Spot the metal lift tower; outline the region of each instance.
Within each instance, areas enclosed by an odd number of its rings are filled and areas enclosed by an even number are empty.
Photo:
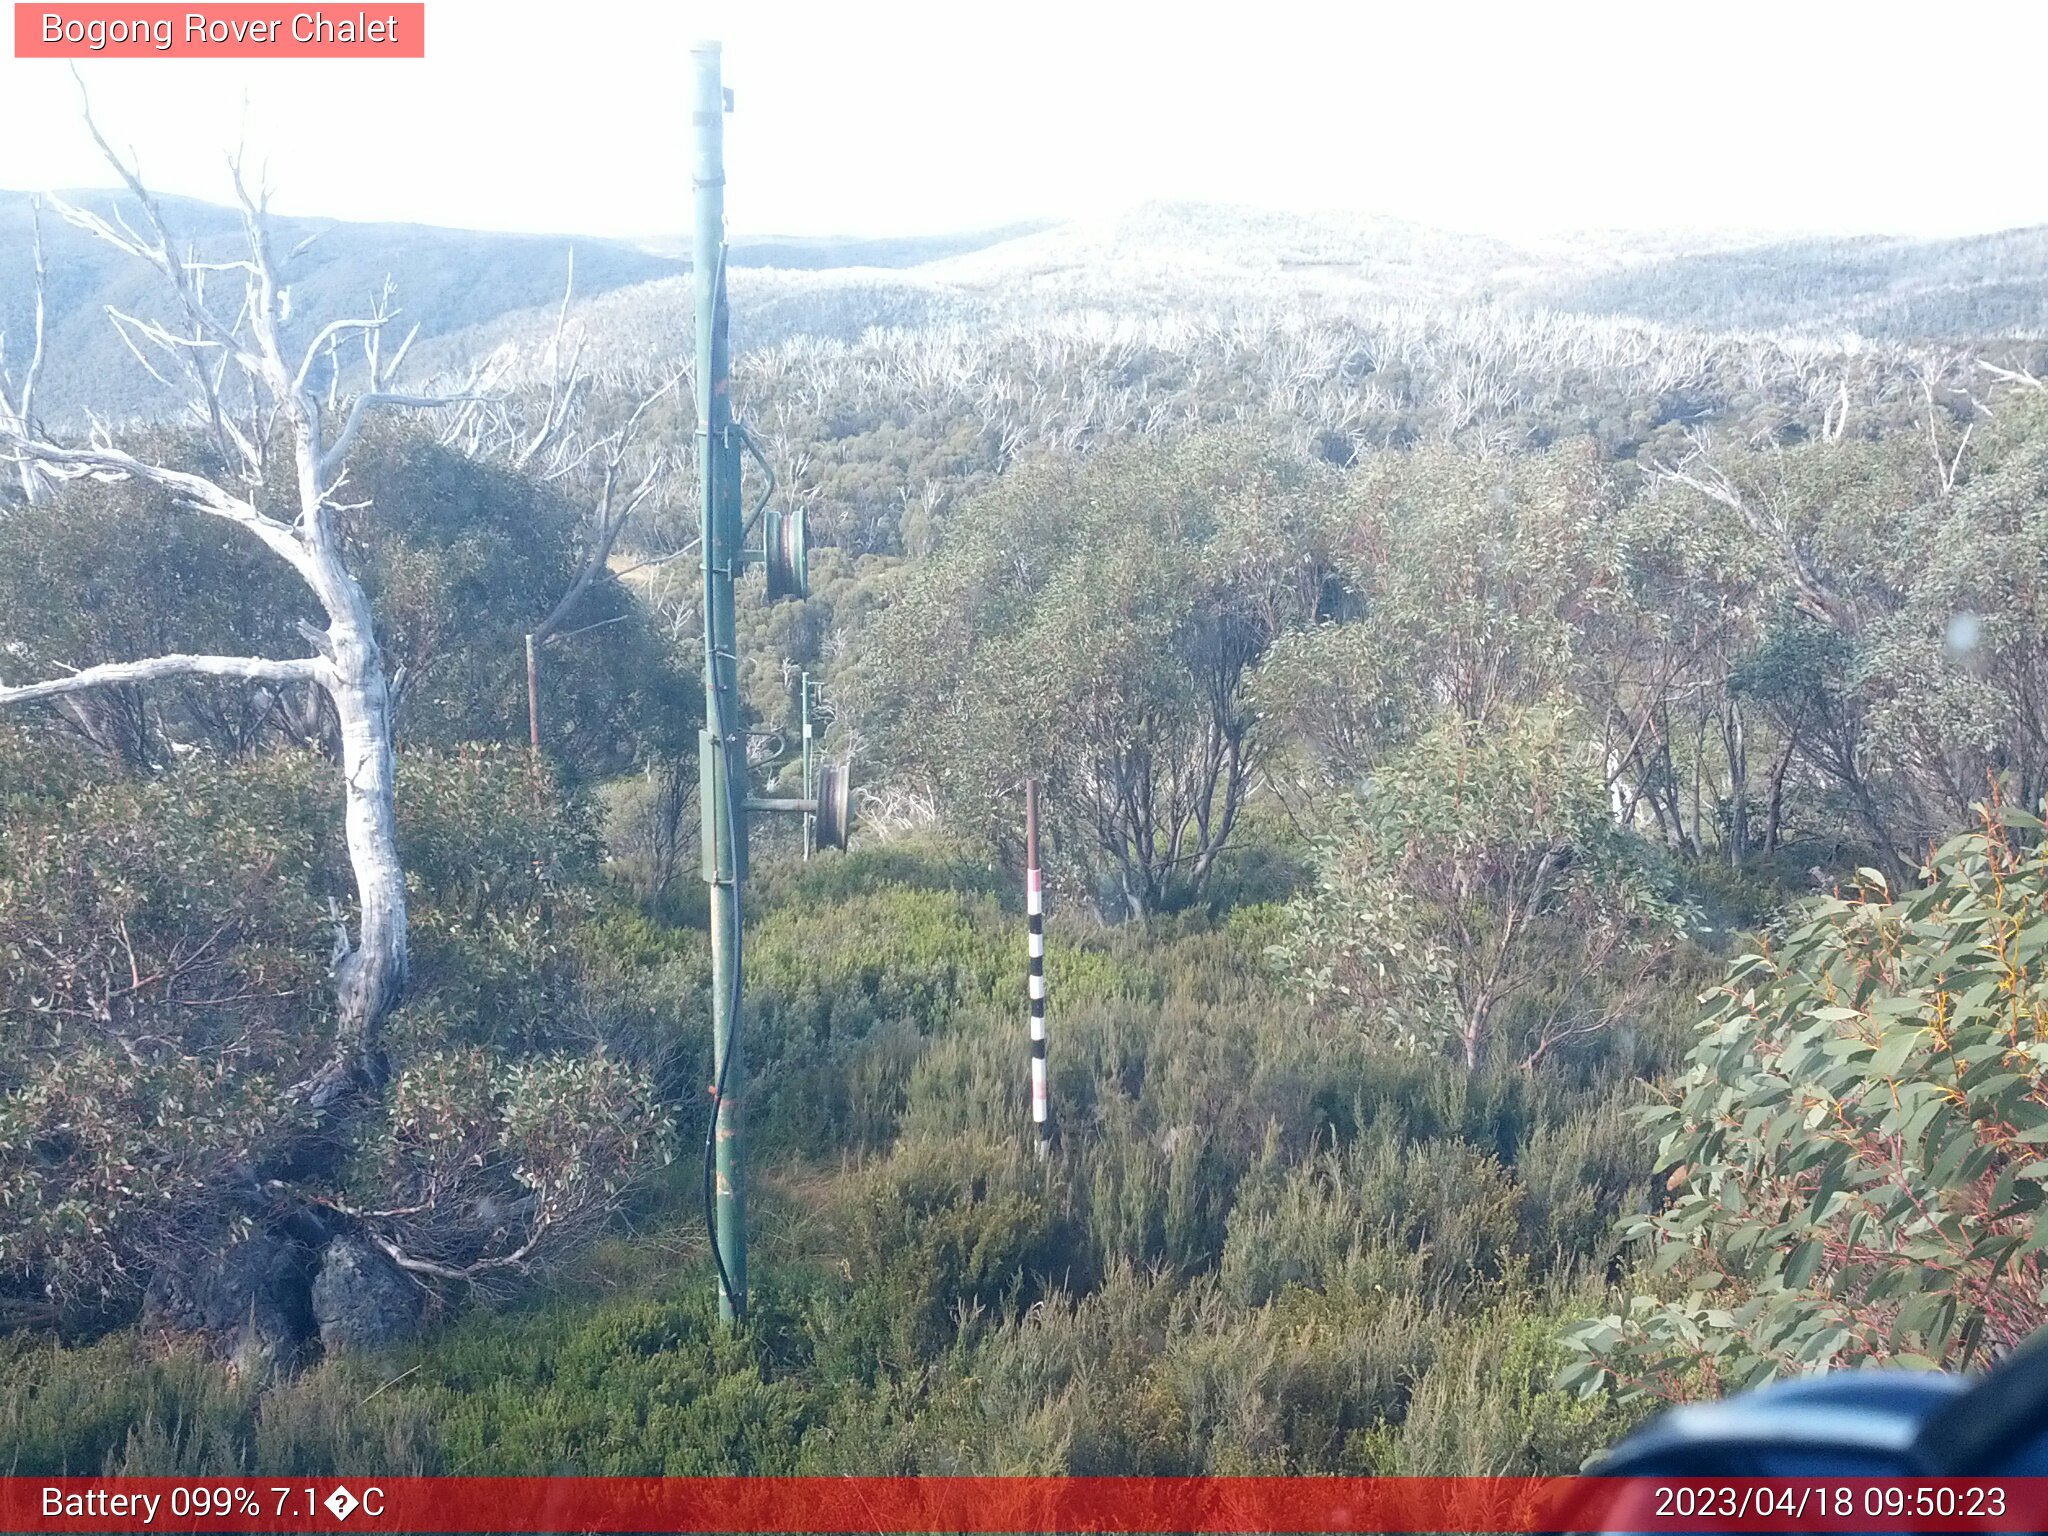
[[[692,49],[696,446],[700,495],[703,596],[705,724],[699,738],[703,877],[710,887],[710,929],[713,957],[713,1107],[705,1154],[705,1204],[717,1276],[720,1318],[730,1324],[746,1315],[745,1181],[741,1109],[742,889],[747,871],[748,813],[754,811],[802,814],[818,847],[845,848],[851,822],[849,775],[843,764],[814,764],[806,737],[803,794],[799,798],[755,799],[748,794],[748,740],[756,734],[746,727],[740,697],[734,592],[736,578],[749,563],[763,565],[768,599],[807,597],[807,536],[803,512],[768,510],[775,486],[767,461],[732,414],[724,216],[723,119],[732,102],[722,83],[720,44],[705,41]],[[742,451],[754,458],[768,484],[751,518],[742,516]],[[759,549],[748,547],[756,524],[763,530]],[[804,713],[808,721],[812,686],[805,680]]]

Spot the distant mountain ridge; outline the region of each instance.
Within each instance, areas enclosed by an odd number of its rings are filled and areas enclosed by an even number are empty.
[[[592,295],[674,273],[679,263],[620,242],[475,232],[424,226],[278,217],[273,220],[274,246],[280,256],[314,236],[284,274],[293,292],[293,316],[309,330],[343,313],[362,313],[391,275],[406,328],[418,321],[423,339],[453,333],[506,312],[559,300],[574,247],[578,291]],[[167,313],[163,280],[140,262],[68,223],[46,205],[40,218],[49,278],[44,400],[53,413],[85,405],[114,418],[162,410],[169,397],[127,356],[105,313],[109,306],[156,319]],[[11,364],[25,359],[32,324],[31,198],[26,193],[0,192],[0,322]],[[160,199],[172,233],[208,255],[232,254],[241,235],[240,212],[190,198]],[[118,207],[141,229],[133,203],[104,192],[65,193],[66,200],[102,215]]]
[[[904,271],[903,282],[928,285],[937,310],[958,310],[951,300],[994,297],[1000,307],[1049,303],[1148,308],[1163,302],[1311,298],[1448,307],[1487,305],[1631,318],[1694,331],[1774,331],[1823,336],[1847,331],[1898,340],[1971,339],[2048,330],[2048,226],[1953,238],[1917,239],[1878,236],[1789,240],[1738,234],[1593,231],[1515,239],[1455,232],[1391,217],[1346,213],[1300,214],[1200,203],[1150,203],[1106,219],[1066,223]]]
[[[1000,323],[1077,310],[1146,314],[1182,309],[1313,303],[1531,309],[1640,319],[1683,329],[1951,340],[2048,333],[2048,227],[1953,239],[1764,240],[1740,236],[1593,233],[1513,240],[1453,232],[1390,217],[1340,213],[1287,213],[1216,204],[1156,201],[1108,217],[956,234],[881,238],[764,236],[733,241],[735,324],[745,346],[810,334],[850,339],[875,326]],[[666,349],[688,328],[687,266],[674,239],[642,242],[277,217],[274,236],[280,252],[316,236],[292,266],[293,315],[309,327],[372,301],[389,273],[407,324],[420,322],[423,359],[446,364],[504,338],[528,338],[552,317],[574,248],[577,298],[597,344]],[[50,272],[45,408],[54,415],[88,406],[110,417],[156,414],[170,399],[127,356],[105,316],[109,306],[153,317],[164,314],[160,281],[135,261],[44,211],[43,227]],[[0,321],[11,362],[25,353],[30,317],[29,196],[0,191]],[[163,199],[173,230],[205,253],[226,253],[240,237],[239,213],[194,199]],[[116,200],[104,191],[70,199],[103,212]]]
[[[735,236],[731,242],[730,265],[745,268],[765,267],[789,270],[818,270],[845,267],[893,269],[922,265],[1034,234],[1051,226],[1049,221],[1033,220],[977,231],[897,236],[805,236],[772,234]],[[682,259],[688,254],[689,238],[681,236],[665,236],[635,243],[650,251]]]
[[[851,343],[871,329],[1007,326],[1078,314],[1136,317],[1326,308],[1547,313],[1640,321],[1695,334],[1776,333],[1834,344],[1850,332],[1885,341],[1971,343],[2048,331],[2048,227],[1952,239],[1782,240],[1750,233],[1592,231],[1513,240],[1447,231],[1387,216],[1285,213],[1225,205],[1162,202],[1139,205],[1113,216],[1062,223],[913,266],[736,270],[733,281],[735,338],[744,349],[812,335]],[[688,333],[688,283],[673,276],[595,296],[579,311],[598,350],[672,368],[675,339]],[[450,343],[457,352],[533,335],[552,312],[503,316]]]
[[[403,331],[418,321],[421,344],[462,333],[508,314],[553,309],[561,298],[573,249],[578,300],[688,272],[688,262],[669,251],[619,240],[273,216],[274,249],[282,256],[310,238],[285,275],[293,294],[292,313],[307,333],[343,313],[363,313],[391,277]],[[46,202],[40,219],[48,273],[44,407],[55,415],[86,407],[114,418],[156,414],[174,402],[127,354],[106,315],[109,307],[155,319],[167,315],[164,284],[140,262],[68,223]],[[984,233],[888,238],[771,236],[733,241],[732,264],[791,268],[900,267],[929,262],[1037,230],[1038,225],[1018,225]],[[0,191],[0,330],[11,366],[25,361],[32,333],[32,198],[28,193]],[[233,254],[243,234],[240,211],[191,198],[159,198],[172,233],[207,255]],[[98,191],[60,193],[65,200],[103,216],[119,209],[140,230],[139,211],[128,198]]]
[[[1738,249],[1677,255],[1654,265],[1616,270],[1546,289],[1536,297],[1558,309],[1626,315],[1702,330],[1852,330],[1868,336],[1905,340],[2048,334],[2048,225],[1946,239],[1907,239],[1875,236],[1784,241]]]

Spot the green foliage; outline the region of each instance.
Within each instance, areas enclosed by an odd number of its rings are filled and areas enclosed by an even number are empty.
[[[1246,1305],[1258,1305],[1291,1284],[1324,1294],[1413,1296],[1437,1306],[1507,1277],[1517,1235],[1517,1192],[1506,1170],[1491,1156],[1459,1140],[1437,1140],[1406,1144],[1384,1133],[1279,1169],[1272,1158],[1248,1181],[1233,1206],[1219,1274],[1225,1290]]]
[[[1613,479],[1582,446],[1524,458],[1484,459],[1439,449],[1362,456],[1338,492],[1332,539],[1333,571],[1343,590],[1321,624],[1282,637],[1257,675],[1254,692],[1261,709],[1286,725],[1294,758],[1346,786],[1433,723],[1441,712],[1475,723],[1549,702],[1568,678],[1578,634],[1608,606],[1608,565],[1618,522]]]
[[[235,1383],[213,1362],[191,1349],[156,1355],[138,1335],[119,1334],[92,1345],[67,1349],[31,1333],[0,1336],[0,1370],[10,1387],[0,1398],[0,1468],[10,1475],[103,1475],[137,1471],[210,1472],[234,1465],[252,1427],[258,1394],[253,1385]]]
[[[573,1254],[597,1235],[667,1151],[669,1126],[646,1076],[607,1056],[578,1057],[559,1052],[505,1060],[476,1047],[435,1052],[407,1061],[368,1123],[359,1127],[343,1187],[356,1210],[382,1205],[395,1213],[379,1218],[379,1228],[416,1260],[468,1270],[485,1285],[498,1275],[531,1276]]]
[[[756,1316],[736,1335],[714,1325],[690,1158],[660,1185],[654,1169],[703,1130],[709,1052],[702,894],[679,853],[677,757],[697,718],[656,630],[688,631],[687,568],[593,590],[580,634],[541,653],[547,771],[502,748],[525,730],[520,638],[568,583],[579,530],[554,493],[397,433],[364,443],[345,530],[405,687],[399,809],[413,919],[413,991],[388,1028],[391,1076],[305,1187],[471,1297],[544,1266],[559,1283],[388,1354],[329,1360],[264,1392],[120,1332],[74,1349],[8,1340],[2,1448],[22,1471],[1566,1472],[1648,1402],[1822,1363],[1981,1359],[2040,1319],[2032,963],[2044,877],[2030,824],[1950,846],[1925,892],[1827,900],[1727,983],[1668,1111],[1660,1210],[1636,1098],[1670,1069],[1701,943],[1719,946],[1846,862],[1895,867],[1956,828],[1985,781],[2029,804],[2048,783],[2038,741],[2045,418],[2013,399],[1970,438],[1945,413],[1885,435],[1735,347],[1702,351],[1677,385],[1602,362],[1567,384],[1485,356],[1454,326],[1401,342],[1364,323],[1282,335],[997,338],[967,359],[928,336],[777,355],[788,485],[844,547],[819,552],[814,596],[748,617],[742,677],[760,723],[785,720],[788,658],[832,682],[831,748],[861,746],[872,815],[856,853],[798,866],[764,829],[747,898],[746,1102],[754,1163]],[[294,1127],[279,1090],[321,1056],[327,901],[350,899],[315,701],[198,684],[112,694],[0,738],[0,1321],[86,1333],[120,1319],[165,1244],[214,1217]],[[166,649],[297,651],[305,605],[264,559],[148,492],[90,484],[0,519],[0,648],[16,675]],[[1055,1157],[1031,1157],[1014,823],[1023,774],[1046,787]],[[591,805],[643,770],[642,843],[600,845]],[[1761,446],[1678,460],[1702,416],[1739,420]],[[1130,402],[1153,388],[1175,434],[1111,441]],[[1603,1277],[1647,1294],[1558,1344]],[[1855,401],[1899,395],[1890,360],[1871,359]],[[636,1237],[590,1251],[630,1209]]]
[[[564,792],[550,774],[536,774],[523,753],[481,745],[449,752],[409,751],[399,756],[399,843],[407,871],[412,977],[408,998],[386,1028],[401,1054],[461,1042],[540,1047],[586,1031],[578,1020],[573,944],[599,858],[587,804],[572,790]]]
[[[746,1044],[758,1135],[766,1147],[817,1147],[821,1129],[830,1128],[832,1145],[887,1147],[906,1109],[909,1081],[931,1037],[1021,998],[1019,922],[1003,916],[993,901],[935,888],[927,877],[912,885],[870,882],[851,871],[836,876],[819,860],[820,876],[803,875],[747,932],[749,984]],[[1068,1006],[1155,990],[1155,979],[1074,933],[1048,957],[1048,984]],[[837,901],[813,899],[837,887],[853,891]],[[869,868],[888,871],[892,861],[869,854]]]
[[[385,1095],[358,1123],[336,1202],[353,1209],[394,1211],[381,1228],[415,1259],[454,1267],[477,1266],[484,1282],[539,1271],[579,1251],[672,1153],[671,1127],[656,1085],[668,1053],[604,1003],[606,968],[590,966],[582,926],[595,906],[590,890],[598,855],[586,804],[514,752],[479,746],[450,754],[408,752],[399,763],[400,842],[407,864],[415,959],[412,991],[389,1027],[396,1070]]]
[[[171,653],[304,655],[294,621],[317,618],[317,606],[296,577],[263,547],[219,519],[197,515],[160,489],[130,481],[75,483],[0,518],[0,644],[10,683],[59,676],[69,669]],[[172,756],[171,742],[197,742],[228,756],[246,752],[273,732],[272,699],[239,683],[190,677],[152,687],[124,686],[97,692],[45,710],[50,719],[106,755],[137,766],[163,766]],[[160,434],[132,444],[138,454],[178,455],[185,446]]]
[[[735,1336],[718,1326],[708,1290],[698,1285],[687,1295],[583,1309],[531,1312],[517,1319],[480,1319],[461,1327],[421,1364],[423,1380],[414,1390],[431,1411],[443,1466],[468,1475],[755,1475],[794,1471],[801,1435],[814,1413],[807,1388],[776,1367],[774,1336],[795,1324],[770,1286],[757,1289],[751,1329]]]
[[[1640,1069],[1626,1050],[1582,1084],[1550,1070],[1478,1072],[1387,1048],[1287,997],[1261,962],[1281,915],[1270,907],[1131,930],[1055,923],[1051,991],[1058,1156],[1038,1164],[1025,1126],[1019,923],[987,898],[948,892],[955,851],[935,845],[764,873],[751,1019],[765,1097],[755,1099],[755,1317],[737,1337],[715,1326],[692,1177],[640,1207],[646,1238],[597,1250],[550,1288],[386,1354],[328,1361],[257,1396],[198,1362],[116,1370],[99,1351],[142,1347],[130,1337],[35,1358],[68,1385],[37,1389],[5,1426],[29,1470],[62,1459],[61,1420],[104,1425],[79,1450],[119,1469],[684,1472],[1352,1472],[1451,1467],[1468,1451],[1516,1468],[1569,1471],[1619,1419],[1542,1386],[1546,1354],[1490,1383],[1474,1362],[1508,1355],[1509,1317],[1553,1311],[1546,1287],[1579,1273],[1603,1212],[1630,1198],[1633,1124],[1601,1109]],[[392,1203],[478,1152],[501,1169],[511,1074],[569,1071],[562,1058],[468,1047],[405,1056],[380,1133],[359,1147],[359,1172]],[[702,1036],[702,937],[603,904],[577,921],[569,946],[586,1009],[608,1017],[637,1000],[648,1012],[620,1029]],[[489,799],[462,775],[488,772],[489,757],[441,765],[457,782],[422,795],[442,809]],[[547,1122],[541,1154],[582,1140],[598,1158],[617,1125],[561,1135]],[[888,989],[863,997],[861,957],[886,940]],[[458,906],[469,888],[458,857],[431,884]],[[687,1125],[702,1082],[681,1073],[671,1105]],[[505,1183],[471,1180],[462,1199],[516,1200]],[[515,759],[502,784],[509,812],[531,786]],[[793,1030],[823,1019],[837,1046],[827,1055]],[[483,1240],[444,1224],[433,1231],[474,1256]]]
[[[352,511],[341,522],[350,562],[370,599],[389,666],[406,672],[398,728],[406,743],[448,749],[467,743],[526,739],[525,633],[539,624],[569,585],[580,561],[578,511],[541,483],[467,459],[411,432],[385,427],[366,434],[350,463]],[[171,653],[305,655],[298,624],[318,620],[317,604],[290,570],[236,528],[181,506],[169,492],[131,482],[80,481],[0,518],[0,641],[11,682],[60,675],[69,668]],[[693,732],[698,700],[625,590],[607,575],[592,586],[575,624],[605,626],[543,647],[547,742],[574,777],[617,771],[639,757],[679,751]],[[191,679],[106,690],[41,711],[54,725],[133,767],[163,767],[179,746],[201,745],[220,755],[243,756],[276,742],[325,743],[333,726],[313,689],[276,690],[223,681]],[[161,433],[131,445],[174,464],[199,452],[188,442]]]
[[[1397,1430],[1372,1437],[1372,1467],[1381,1475],[1436,1476],[1526,1476],[1575,1471],[1623,1438],[1644,1416],[1642,1409],[1561,1390],[1553,1380],[1567,1353],[1557,1338],[1556,1303],[1527,1309],[1502,1309],[1480,1316],[1447,1339],[1428,1374],[1419,1381]]]
[[[1576,1261],[1592,1266],[1610,1258],[1618,1244],[1610,1239],[1618,1217],[1647,1207],[1652,1141],[1628,1103],[1618,1098],[1601,1102],[1565,1118],[1533,1128],[1513,1158],[1521,1195],[1521,1247],[1535,1260],[1567,1273]]]
[[[388,430],[367,435],[350,465],[351,486],[370,506],[347,523],[352,563],[376,613],[380,643],[409,676],[399,725],[404,740],[447,749],[466,743],[522,741],[526,735],[525,634],[539,625],[570,585],[581,559],[578,511],[549,488],[528,476],[485,465],[421,441],[416,434]],[[675,754],[690,745],[700,710],[695,690],[668,658],[641,606],[606,572],[589,590],[566,632],[540,648],[544,738],[554,759],[577,778],[618,772],[644,755]]]
[[[858,1180],[847,1202],[844,1243],[848,1268],[865,1301],[878,1309],[875,1332],[888,1341],[887,1364],[899,1372],[911,1371],[946,1348],[965,1319],[987,1311],[1030,1306],[1065,1269],[1070,1275],[1073,1234],[1064,1230],[1048,1180],[1021,1149],[999,1151],[969,1142],[914,1142]]]
[[[1615,826],[1573,720],[1551,711],[1440,723],[1386,760],[1336,818],[1344,830],[1324,841],[1316,885],[1291,903],[1291,934],[1274,950],[1275,960],[1316,998],[1388,1038],[1426,1049],[1455,1049],[1469,1068],[1513,1050],[1529,1066],[1568,1042],[1608,1029],[1636,1006],[1677,930],[1677,919],[1636,842]]]
[[[10,769],[42,748],[34,735],[0,730],[0,780],[8,783],[8,835],[0,847],[0,1187],[0,1297],[29,1310],[94,1309],[131,1302],[140,1280],[129,1259],[174,1237],[195,1206],[221,1193],[293,1120],[277,1091],[323,1043],[327,996],[317,961],[321,895],[333,890],[331,834],[309,787],[321,766],[295,755],[230,766],[202,760],[153,780],[97,773],[82,761],[67,787]]]
[[[962,897],[998,896],[1002,886],[998,870],[985,848],[962,839],[929,834],[893,838],[886,842],[858,844],[841,856],[767,865],[749,875],[749,899],[773,907],[830,902],[892,889],[948,893]]]
[[[47,735],[0,731],[9,834],[0,853],[0,1193],[0,1310],[27,1322],[124,1315],[156,1263],[227,1209],[302,1122],[285,1089],[325,1058],[331,993],[320,961],[330,902],[352,894],[337,836],[339,796],[329,766],[303,751],[224,761],[202,753],[155,777],[129,777],[84,754],[54,773]],[[607,1016],[580,984],[575,935],[595,851],[582,809],[513,755],[479,749],[447,756],[412,751],[401,758],[401,842],[408,852],[416,960],[413,994],[390,1028],[397,1092],[357,1126],[357,1164],[332,1197],[362,1209],[430,1208],[393,1226],[445,1262],[505,1255],[535,1237],[542,1258],[569,1251],[663,1154],[662,1120],[629,1031],[613,1040]],[[483,1220],[474,1202],[495,1198],[505,1220]]]
[[[1851,893],[1814,900],[1779,945],[1737,960],[1706,1018],[1671,1103],[1650,1114],[1679,1193],[1667,1209],[1629,1223],[1664,1286],[1634,1297],[1626,1311],[1577,1328],[1573,1383],[1666,1397],[1745,1386],[1783,1374],[1854,1362],[1957,1366],[2008,1350],[2042,1323],[2048,1297],[2040,1252],[2048,1235],[2036,1220],[2048,1167],[2038,1148],[2048,1137],[2047,1041],[2039,1036],[2048,923],[2048,851],[2038,818],[2009,810],[1934,854],[1922,886],[1894,895],[1874,870]]]
[[[164,1348],[133,1333],[116,1333],[89,1345],[64,1348],[31,1333],[0,1337],[0,1370],[10,1387],[0,1398],[0,1468],[10,1475],[136,1476],[177,1474],[215,1476],[260,1472],[289,1476],[364,1472],[419,1475],[441,1470],[434,1431],[420,1398],[377,1393],[383,1379],[356,1362],[328,1364],[277,1390],[263,1391],[255,1381],[239,1381],[195,1348]]]
[[[1169,444],[1141,443],[1019,467],[953,520],[945,543],[885,608],[869,640],[882,664],[861,681],[855,706],[878,734],[887,761],[927,787],[953,823],[986,833],[1010,825],[1016,780],[1034,771],[1046,779],[1051,852],[1090,890],[1106,881],[1128,913],[1167,911],[1199,895],[1234,828],[1263,749],[1244,691],[1248,672],[1279,634],[1315,615],[1323,577],[1322,468],[1253,442],[1207,435]]]

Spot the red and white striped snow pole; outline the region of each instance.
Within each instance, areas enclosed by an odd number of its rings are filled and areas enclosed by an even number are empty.
[[[1029,974],[1028,985],[1029,1011],[1031,1112],[1037,1135],[1036,1150],[1040,1159],[1049,1156],[1050,1147],[1045,1000],[1043,908],[1039,853],[1036,781],[1026,780],[1026,841]]]

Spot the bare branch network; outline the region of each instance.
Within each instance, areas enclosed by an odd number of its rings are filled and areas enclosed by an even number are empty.
[[[390,345],[399,317],[389,279],[366,311],[319,325],[303,348],[288,356],[284,337],[292,306],[284,268],[272,249],[266,193],[251,194],[238,154],[228,162],[241,219],[242,249],[230,258],[206,256],[174,235],[159,201],[95,123],[87,102],[86,127],[129,196],[103,215],[54,197],[50,204],[66,222],[153,269],[169,288],[169,319],[153,319],[109,307],[108,320],[139,366],[181,392],[183,414],[225,470],[209,474],[123,449],[105,423],[94,420],[82,441],[60,441],[37,420],[33,398],[42,363],[43,264],[38,224],[34,347],[23,375],[0,382],[0,446],[29,501],[66,480],[136,481],[160,487],[190,510],[240,527],[293,570],[320,604],[327,628],[301,626],[314,655],[292,657],[171,654],[86,667],[56,679],[0,685],[0,706],[63,699],[97,689],[184,677],[234,678],[281,687],[315,685],[331,702],[338,727],[348,852],[357,890],[357,933],[337,942],[334,969],[339,1021],[333,1058],[294,1092],[318,1109],[381,1076],[380,1024],[403,992],[408,969],[405,889],[395,832],[393,713],[396,680],[388,676],[367,597],[344,561],[335,517],[350,454],[370,413],[381,408],[467,411],[479,403],[473,385],[449,394],[413,393],[395,383],[419,327]],[[289,469],[290,491],[273,503],[274,470]]]

